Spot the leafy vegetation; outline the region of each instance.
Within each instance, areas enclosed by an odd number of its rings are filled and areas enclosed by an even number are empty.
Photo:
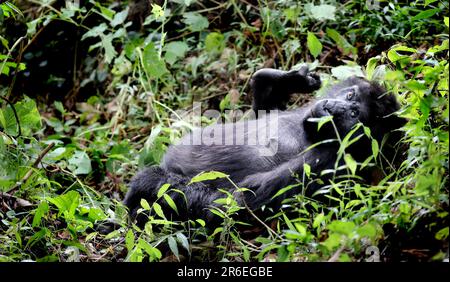
[[[449,127],[448,92],[449,80],[448,1],[433,0],[401,1],[288,1],[236,1],[165,0],[148,5],[146,1],[93,1],[80,5],[77,1],[0,1],[0,261],[318,261],[351,261],[448,260],[448,187]],[[193,219],[187,222],[173,222],[166,216],[158,203],[141,202],[142,209],[151,213],[143,229],[129,222],[125,208],[120,202],[127,190],[126,183],[143,166],[158,163],[168,146],[190,126],[176,111],[182,109],[189,110],[193,101],[201,101],[207,108],[220,110],[226,120],[232,119],[229,110],[249,109],[249,77],[258,68],[271,67],[288,70],[305,63],[321,74],[324,84],[356,74],[383,81],[389,90],[397,94],[402,104],[401,115],[409,120],[402,130],[404,137],[398,147],[401,162],[387,163],[378,149],[384,144],[372,143],[373,156],[361,164],[343,153],[349,175],[323,190],[327,201],[319,201],[300,194],[286,201],[281,210],[273,211],[270,218],[261,218],[258,227],[235,221],[233,215],[241,210],[230,193],[219,202],[228,209],[213,211],[224,220],[222,226],[211,231],[202,219]],[[374,163],[382,166],[378,182],[371,185],[360,184],[352,174]],[[97,225],[113,220],[119,227],[105,235]],[[172,188],[165,184],[157,194],[177,211],[167,192]],[[219,172],[208,172],[195,178],[193,182],[227,176]],[[342,139],[340,153],[355,138],[350,134]],[[309,97],[299,96],[292,108],[307,101]],[[203,119],[200,123],[209,124],[214,120]],[[280,194],[290,188],[280,187]]]

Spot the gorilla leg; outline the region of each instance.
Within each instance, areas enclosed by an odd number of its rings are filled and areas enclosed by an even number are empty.
[[[215,188],[203,183],[195,183],[189,184],[191,178],[166,171],[158,166],[152,166],[143,170],[132,179],[129,186],[129,190],[123,202],[129,208],[131,218],[136,218],[138,225],[144,225],[148,217],[144,214],[137,214],[138,209],[141,207],[140,203],[141,199],[146,199],[149,203],[158,202],[162,208],[165,215],[168,219],[177,220],[183,220],[201,218],[208,222],[213,222],[219,219],[208,209],[214,206],[219,207],[213,201],[224,196],[224,194],[220,192]],[[177,208],[178,213],[172,209],[163,197],[158,198],[157,194],[161,187],[166,183],[170,185],[169,189],[166,193],[172,198]]]
[[[258,110],[270,110],[274,109],[285,110],[286,106],[291,94],[296,93],[310,93],[320,88],[321,84],[320,78],[317,74],[308,72],[308,67],[303,65],[299,70],[285,71],[267,68],[259,70],[253,75],[250,83],[253,94],[253,110],[257,113]]]

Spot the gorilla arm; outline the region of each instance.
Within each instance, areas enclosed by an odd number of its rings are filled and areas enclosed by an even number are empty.
[[[270,171],[259,173],[247,176],[239,185],[241,187],[250,189],[254,192],[245,192],[245,201],[250,209],[256,209],[264,205],[269,203],[276,192],[283,188],[297,183],[296,179],[293,175],[293,173],[301,174],[303,170],[304,159],[303,155],[282,164]],[[286,197],[286,194],[282,197],[280,197],[280,201]]]

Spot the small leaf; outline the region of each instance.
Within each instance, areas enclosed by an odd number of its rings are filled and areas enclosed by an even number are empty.
[[[115,14],[113,19],[110,23],[112,27],[115,27],[120,24],[124,23],[128,15],[129,8],[127,7],[126,9],[121,12]]]
[[[303,166],[304,171],[307,177],[310,178],[311,172],[311,167],[308,163],[304,163]]]
[[[55,205],[59,210],[59,214],[66,212],[66,217],[75,215],[75,211],[79,204],[80,196],[79,192],[73,191],[68,191],[68,192],[62,195],[52,198],[48,198],[47,200],[51,203]]]
[[[129,252],[133,249],[135,240],[135,236],[132,230],[133,229],[129,229],[125,237],[125,244]]]
[[[323,5],[314,5],[310,7],[310,11],[313,18],[319,20],[335,20],[336,7],[331,5],[325,4],[321,4]]]
[[[91,161],[89,157],[86,152],[77,150],[73,155],[68,161],[69,165],[68,167],[75,175],[88,174],[92,171],[91,162]]]
[[[449,233],[449,227],[446,227],[440,230],[435,234],[435,238],[438,240],[444,240],[448,237]]]
[[[361,67],[357,65],[353,66],[349,66],[346,65],[342,66],[338,66],[331,69],[331,74],[339,80],[344,80],[348,78],[353,76],[364,77],[364,74]]]
[[[377,57],[373,57],[368,60],[366,66],[366,73],[367,77],[369,80],[373,79],[373,75],[376,67],[381,57],[379,56],[375,56]]]
[[[160,251],[156,248],[154,247],[146,241],[140,238],[139,238],[138,242],[138,246],[146,252],[150,257],[150,261],[154,261],[156,258],[157,260],[161,259],[162,255]]]
[[[153,209],[154,212],[160,217],[164,219],[166,219],[166,218],[161,207],[158,203],[154,202],[152,205]]]
[[[39,205],[35,212],[32,223],[32,227],[35,227],[39,225],[43,216],[48,212],[49,208],[48,204],[46,201],[42,201]]]
[[[179,252],[177,243],[175,239],[171,236],[169,237],[168,238],[168,243],[169,247],[172,252],[177,258],[179,261]]]
[[[356,172],[357,164],[355,160],[354,160],[350,154],[345,154],[344,157],[345,162],[351,171],[354,176]]]
[[[157,198],[159,198],[169,189],[170,185],[170,184],[167,183],[162,186],[161,187],[158,191],[157,196]]]
[[[375,159],[377,157],[379,152],[379,148],[377,140],[373,139],[372,140],[372,144],[371,142],[372,148],[372,152]]]
[[[315,228],[319,227],[321,223],[325,220],[325,215],[322,213],[318,214],[314,219],[313,224],[313,228]]]
[[[150,256],[149,260],[152,261],[161,259],[162,255],[160,251],[156,248],[154,247],[146,241],[141,238],[139,238],[138,241],[138,246],[142,249]]]
[[[191,31],[196,32],[201,31],[207,28],[208,28],[209,24],[208,19],[196,12],[187,12],[189,13],[185,13],[183,22],[186,24]]]
[[[355,224],[353,222],[339,221],[337,220],[328,225],[328,229],[331,231],[338,233],[343,234],[348,236],[349,235],[353,232],[355,228]]]
[[[178,214],[179,214],[177,208],[176,204],[175,203],[171,197],[167,194],[164,194],[163,196],[168,205]]]
[[[196,223],[197,222],[203,227],[205,227],[206,224],[204,220],[200,219],[196,219]]]
[[[206,51],[211,52],[215,52],[219,53],[222,52],[225,47],[225,38],[223,34],[216,32],[210,32],[205,39],[205,47]]]
[[[368,237],[372,239],[375,238],[376,234],[376,228],[371,224],[369,223],[365,225],[361,227],[360,226],[357,230],[357,233],[362,237]]]
[[[180,41],[175,41],[169,43],[164,46],[165,53],[164,56],[165,61],[171,65],[172,65],[178,60],[181,58],[185,57],[186,52],[189,50],[189,46],[184,42]]]
[[[189,243],[189,242],[187,238],[183,233],[180,232],[176,234],[177,239],[185,249],[189,252],[190,252]]]
[[[143,56],[143,62],[144,68],[148,75],[153,78],[161,78],[164,74],[168,73],[165,63],[160,57],[155,47],[154,43],[150,42],[144,49]]]
[[[113,34],[109,34],[107,35],[101,36],[101,41],[103,49],[104,47],[105,53],[105,60],[107,63],[111,63],[114,58],[116,57],[117,53],[112,43],[113,38]]]
[[[312,32],[308,32],[307,39],[307,45],[310,52],[315,59],[322,51],[322,44]]]
[[[299,186],[300,185],[296,184],[294,185],[290,185],[286,187],[284,187],[278,190],[277,193],[271,198],[273,199],[285,193],[290,190]]]
[[[140,204],[143,209],[147,211],[151,210],[150,209],[150,206],[147,200],[142,198],[140,201]]]
[[[423,11],[422,11],[415,16],[410,19],[411,22],[413,22],[424,19],[432,17],[434,15],[440,11],[442,10],[439,8],[434,8],[436,9],[431,9]]]
[[[213,171],[209,171],[211,172],[203,172],[196,176],[192,178],[188,185],[192,184],[193,183],[205,181],[210,180],[214,180],[220,178],[226,178],[230,175],[225,174],[221,172]]]
[[[324,116],[319,118],[318,126],[317,130],[319,131],[322,126],[327,123],[332,121],[333,120],[333,116],[329,115],[331,116]]]

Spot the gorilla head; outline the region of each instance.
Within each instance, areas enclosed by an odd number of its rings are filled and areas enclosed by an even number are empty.
[[[352,77],[331,87],[322,99],[315,101],[311,109],[310,117],[315,118],[320,118],[326,116],[332,116],[335,130],[332,123],[325,124],[315,137],[315,140],[327,138],[332,138],[336,136],[336,129],[341,137],[347,135],[356,124],[361,123],[365,126],[369,127],[373,133],[373,137],[380,141],[384,134],[401,127],[405,121],[394,114],[400,107],[395,96],[389,93],[378,83],[374,82],[370,82],[363,78],[357,77]],[[315,125],[309,124],[311,119],[305,118],[305,127],[310,127]]]

